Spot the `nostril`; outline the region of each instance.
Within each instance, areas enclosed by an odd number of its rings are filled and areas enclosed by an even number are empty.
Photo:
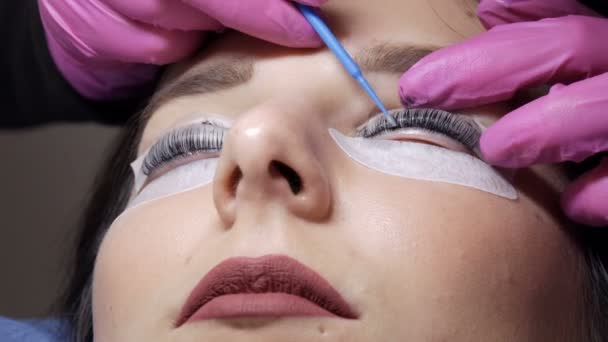
[[[236,193],[238,185],[243,175],[241,169],[237,166],[234,171],[232,173],[229,179],[229,185],[230,193],[234,196]]]
[[[303,186],[301,177],[297,173],[297,172],[287,165],[279,161],[272,161],[269,166],[269,171],[272,175],[276,175],[277,173],[281,176],[285,178],[289,185],[293,194],[296,195],[300,193]]]

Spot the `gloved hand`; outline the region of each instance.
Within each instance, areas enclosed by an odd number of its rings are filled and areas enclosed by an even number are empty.
[[[288,0],[63,0],[38,0],[39,9],[52,57],[63,76],[80,94],[88,98],[98,100],[116,99],[130,96],[153,80],[159,65],[176,62],[192,54],[202,42],[202,31],[219,31],[225,28],[232,28],[262,39],[290,47],[321,47],[322,42],[310,25]],[[309,5],[319,6],[328,0],[296,0]]]
[[[570,161],[580,161],[592,155],[608,150],[608,37],[608,21],[573,0],[482,0],[477,14],[490,30],[465,41],[430,54],[405,73],[400,80],[400,96],[405,106],[434,106],[447,109],[464,108],[510,99],[518,89],[545,84],[554,84],[548,94],[511,112],[486,130],[481,139],[481,149],[485,159],[496,165],[513,168],[525,167],[535,163]],[[562,195],[562,207],[568,216],[574,220],[592,226],[608,225],[608,157],[602,163],[573,182]]]

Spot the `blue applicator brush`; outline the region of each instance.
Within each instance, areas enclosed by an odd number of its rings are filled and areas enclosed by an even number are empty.
[[[312,7],[298,3],[294,3],[295,5],[311,25],[317,33],[342,64],[348,72],[360,85],[375,103],[385,116],[392,126],[396,126],[397,124],[394,118],[390,115],[378,96],[363,75],[359,67],[338,40],[325,23],[320,17],[317,11]]]

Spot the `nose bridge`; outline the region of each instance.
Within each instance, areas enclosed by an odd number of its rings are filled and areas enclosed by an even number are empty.
[[[227,224],[232,224],[241,210],[264,210],[268,207],[267,202],[275,202],[292,214],[304,219],[321,220],[329,214],[331,199],[329,181],[324,168],[317,155],[316,147],[311,141],[314,119],[307,120],[302,116],[286,114],[275,107],[264,107],[244,114],[233,124],[225,140],[214,184],[214,199],[219,214]]]

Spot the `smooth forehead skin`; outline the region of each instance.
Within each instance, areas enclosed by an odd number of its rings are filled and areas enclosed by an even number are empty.
[[[139,150],[144,151],[166,130],[208,112],[232,121],[233,125],[227,137],[214,184],[145,204],[122,215],[109,229],[100,248],[94,272],[93,295],[94,334],[97,342],[176,341],[574,341],[581,310],[580,254],[564,231],[555,210],[563,181],[558,171],[544,167],[520,171],[513,182],[520,192],[517,202],[461,186],[388,176],[356,164],[337,147],[327,132],[332,127],[348,134],[377,109],[327,50],[290,50],[232,33],[213,43],[202,55],[171,70],[167,85],[196,70],[237,56],[253,60],[252,78],[246,83],[222,91],[170,100],[155,111],[147,124]],[[357,320],[318,318],[283,318],[272,320],[211,320],[174,328],[173,324],[192,288],[209,270],[228,257],[285,254],[307,265],[326,278],[361,315]],[[483,30],[472,14],[475,6],[469,1],[425,0],[330,0],[322,10],[348,50],[355,51],[382,41],[441,48]],[[267,173],[269,159],[281,159],[302,176],[305,186],[312,188],[307,209],[294,201],[287,185]],[[397,91],[398,73],[366,73],[388,109],[400,107]],[[489,124],[508,110],[502,105],[466,110]],[[234,196],[222,184],[234,170],[236,164],[243,173]]]

